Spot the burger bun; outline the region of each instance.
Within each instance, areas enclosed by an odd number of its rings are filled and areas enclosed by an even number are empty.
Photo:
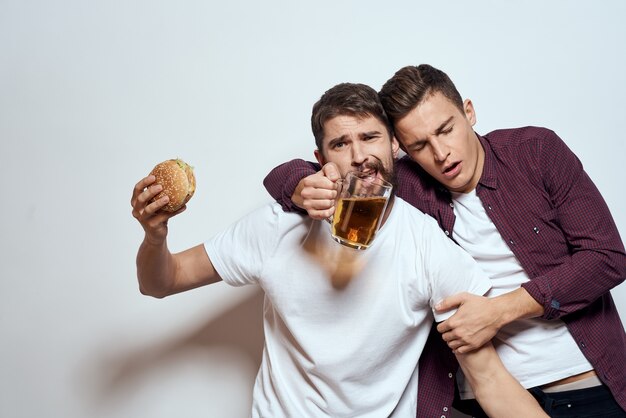
[[[150,174],[155,176],[156,179],[154,183],[162,185],[162,191],[152,198],[151,203],[167,195],[169,199],[167,204],[160,209],[166,212],[175,212],[184,206],[191,198],[195,191],[196,183],[193,168],[181,159],[171,159],[162,162],[156,165]]]

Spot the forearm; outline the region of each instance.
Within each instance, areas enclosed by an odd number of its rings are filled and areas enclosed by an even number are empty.
[[[521,286],[544,308],[543,319],[555,319],[584,308],[624,281],[626,277],[626,255],[619,241],[613,249],[579,250],[566,262],[548,272],[525,283]]]
[[[315,173],[320,170],[320,166],[315,163],[309,162],[299,159],[295,159],[282,164],[272,170],[265,178],[263,182],[266,189],[273,198],[282,206],[284,211],[294,211],[298,210],[298,206],[291,201],[292,196],[301,179],[307,176]]]
[[[541,417],[548,417],[536,401],[505,368],[491,343],[489,343],[477,350],[466,354],[457,354],[456,356],[466,378],[470,384],[477,400],[487,415],[494,418]]]
[[[147,295],[160,298],[168,295],[174,286],[176,273],[175,260],[168,248],[165,240],[160,243],[153,243],[145,238],[139,248],[136,260],[137,268],[137,275],[141,293]]]
[[[513,291],[498,296],[491,299],[491,303],[495,303],[497,307],[496,311],[500,313],[498,324],[498,329],[512,322],[517,320],[542,316],[544,312],[543,306],[536,301],[524,288],[520,288]]]

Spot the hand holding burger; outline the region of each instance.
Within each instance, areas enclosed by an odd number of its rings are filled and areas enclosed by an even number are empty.
[[[191,198],[194,194],[196,185],[195,178],[192,167],[180,159],[170,159],[157,164],[153,169],[150,174],[155,176],[155,180],[153,184],[160,184],[162,187],[162,191],[152,198],[151,203],[167,195],[170,201],[160,209],[166,212],[175,212],[185,205]]]

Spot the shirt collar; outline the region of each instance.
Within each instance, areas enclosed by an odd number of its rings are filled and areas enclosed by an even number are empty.
[[[483,171],[479,180],[479,185],[493,189],[496,189],[498,184],[496,172],[496,159],[492,149],[487,139],[483,137],[476,133],[482,147],[483,147],[485,156],[484,157]]]

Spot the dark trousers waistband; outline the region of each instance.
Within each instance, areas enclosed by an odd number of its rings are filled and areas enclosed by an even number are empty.
[[[532,388],[528,390],[537,400],[547,414],[554,418],[561,417],[576,417],[585,418],[599,417],[608,418],[626,418],[626,413],[619,405],[608,388],[604,385],[587,388],[567,391],[547,393],[538,388]]]
[[[538,388],[532,388],[528,390],[537,400],[546,413],[553,418],[570,418],[574,417],[583,418],[626,418],[626,412],[621,408],[605,385],[595,386],[595,387],[561,392],[547,393]],[[488,418],[476,400],[472,399],[465,400],[455,399],[453,407],[462,412],[475,418]]]

